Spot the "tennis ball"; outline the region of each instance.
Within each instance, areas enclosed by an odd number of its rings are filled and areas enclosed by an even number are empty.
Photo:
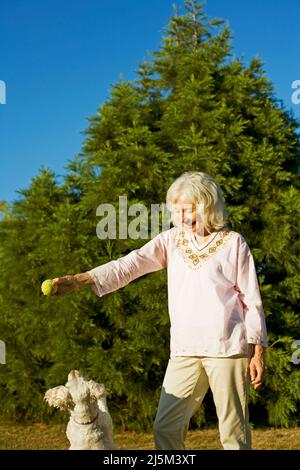
[[[57,289],[57,285],[53,285],[51,279],[44,280],[41,286],[41,289],[42,293],[46,296],[50,296],[56,293]]]

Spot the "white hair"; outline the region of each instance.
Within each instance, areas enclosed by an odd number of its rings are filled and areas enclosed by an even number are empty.
[[[184,173],[175,180],[168,189],[166,197],[166,202],[168,209],[172,212],[172,206],[176,203],[179,196],[184,202],[197,205],[197,210],[199,213],[199,206],[203,208],[203,212],[201,213],[205,226],[209,232],[222,229],[226,226],[227,220],[229,213],[224,202],[221,187],[214,178],[208,174],[203,172],[197,172],[189,171]],[[171,221],[174,222],[173,216],[171,214]]]

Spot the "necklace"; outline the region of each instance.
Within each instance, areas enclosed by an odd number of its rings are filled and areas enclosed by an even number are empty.
[[[212,239],[211,238],[211,237],[213,233],[210,234],[206,241],[204,241],[200,246],[199,244],[194,233],[195,232],[191,232],[191,239],[193,244],[198,251],[202,250],[210,243],[215,239],[218,234],[218,232],[217,231]]]

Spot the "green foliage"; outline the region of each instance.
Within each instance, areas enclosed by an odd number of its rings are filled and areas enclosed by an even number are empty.
[[[160,389],[169,353],[169,329],[166,270],[160,271],[137,279],[125,287],[99,299],[89,288],[59,299],[43,298],[39,286],[44,279],[81,272],[119,257],[144,244],[146,240],[99,240],[96,235],[96,208],[103,202],[118,206],[118,196],[127,195],[129,204],[139,202],[147,205],[165,202],[166,191],[175,177],[188,170],[204,171],[214,176],[221,185],[230,214],[229,226],[244,235],[254,254],[269,331],[268,372],[261,392],[251,391],[252,418],[258,423],[266,421],[279,427],[298,424],[300,366],[292,363],[292,342],[299,338],[300,325],[299,228],[300,201],[299,192],[299,148],[298,123],[276,100],[271,82],[265,77],[262,60],[257,57],[247,66],[231,55],[230,30],[221,20],[207,19],[202,5],[192,0],[186,0],[184,15],[175,8],[159,50],[153,53],[153,58],[139,66],[137,79],[129,83],[122,80],[113,86],[110,97],[89,120],[83,151],[69,163],[64,181],[59,186],[52,171],[43,168],[11,206],[1,200],[0,243],[0,333],[7,349],[6,365],[0,365],[0,393],[1,415],[17,419],[62,419],[61,414],[55,412],[42,401],[46,389],[65,382],[70,368],[80,369],[90,378],[104,382],[110,390],[109,403],[115,424],[136,431],[151,430],[158,402]],[[193,420],[198,427],[210,421],[212,404],[209,397],[207,403]]]

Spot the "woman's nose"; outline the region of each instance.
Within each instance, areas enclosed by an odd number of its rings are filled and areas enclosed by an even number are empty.
[[[192,215],[190,211],[186,210],[182,210],[181,215],[182,221],[188,221],[192,219]]]

